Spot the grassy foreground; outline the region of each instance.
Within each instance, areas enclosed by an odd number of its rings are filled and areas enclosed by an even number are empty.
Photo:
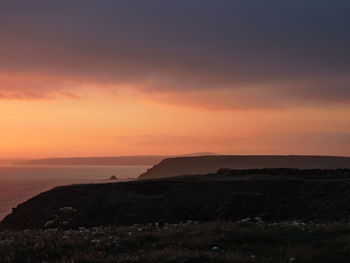
[[[8,232],[0,232],[0,262],[144,262],[232,262],[324,262],[349,262],[350,256],[350,225],[344,224],[321,224],[294,222],[267,224],[258,219],[254,220],[245,220],[238,222],[223,222],[201,223],[191,222],[176,224],[164,224],[136,225],[125,227],[103,227],[74,230],[66,230],[52,229],[36,231]]]

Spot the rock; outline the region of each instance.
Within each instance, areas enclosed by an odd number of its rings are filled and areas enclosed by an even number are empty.
[[[55,225],[55,221],[54,220],[50,220],[48,221],[43,225],[46,227],[54,226]]]
[[[77,212],[77,210],[71,207],[61,207],[59,210],[66,213],[73,212]]]

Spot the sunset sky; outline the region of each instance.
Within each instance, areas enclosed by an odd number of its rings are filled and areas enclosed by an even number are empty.
[[[346,0],[175,0],[52,0],[3,0],[0,7],[0,158],[32,158],[84,156],[178,154],[207,151],[225,154],[306,154],[350,156],[350,1]]]

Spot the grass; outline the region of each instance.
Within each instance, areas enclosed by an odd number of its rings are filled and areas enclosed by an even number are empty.
[[[350,254],[350,225],[344,224],[322,224],[291,222],[287,222],[275,224],[267,224],[258,220],[247,222],[234,222],[188,223],[173,225],[136,225],[125,227],[101,227],[88,229],[70,230],[51,229],[45,230],[0,233],[0,262],[122,262],[131,263],[141,262],[145,263],[152,262],[162,263],[169,262],[228,262],[232,263],[261,262],[313,262],[318,263],[349,262]]]

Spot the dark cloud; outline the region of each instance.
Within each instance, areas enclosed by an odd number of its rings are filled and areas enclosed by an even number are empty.
[[[0,69],[12,72],[30,72],[61,76],[65,78],[111,84],[129,83],[145,92],[165,93],[164,97],[196,91],[212,92],[216,90],[226,90],[233,96],[238,92],[255,102],[259,98],[250,98],[250,94],[259,94],[266,107],[271,104],[271,96],[282,105],[313,103],[348,103],[350,99],[350,32],[350,2],[346,0],[293,0],[288,1],[268,0],[223,0],[219,1],[203,0],[186,0],[169,1],[165,0],[85,1],[12,1],[2,1],[0,12],[0,34],[1,38]],[[57,89],[55,84],[51,89]]]

